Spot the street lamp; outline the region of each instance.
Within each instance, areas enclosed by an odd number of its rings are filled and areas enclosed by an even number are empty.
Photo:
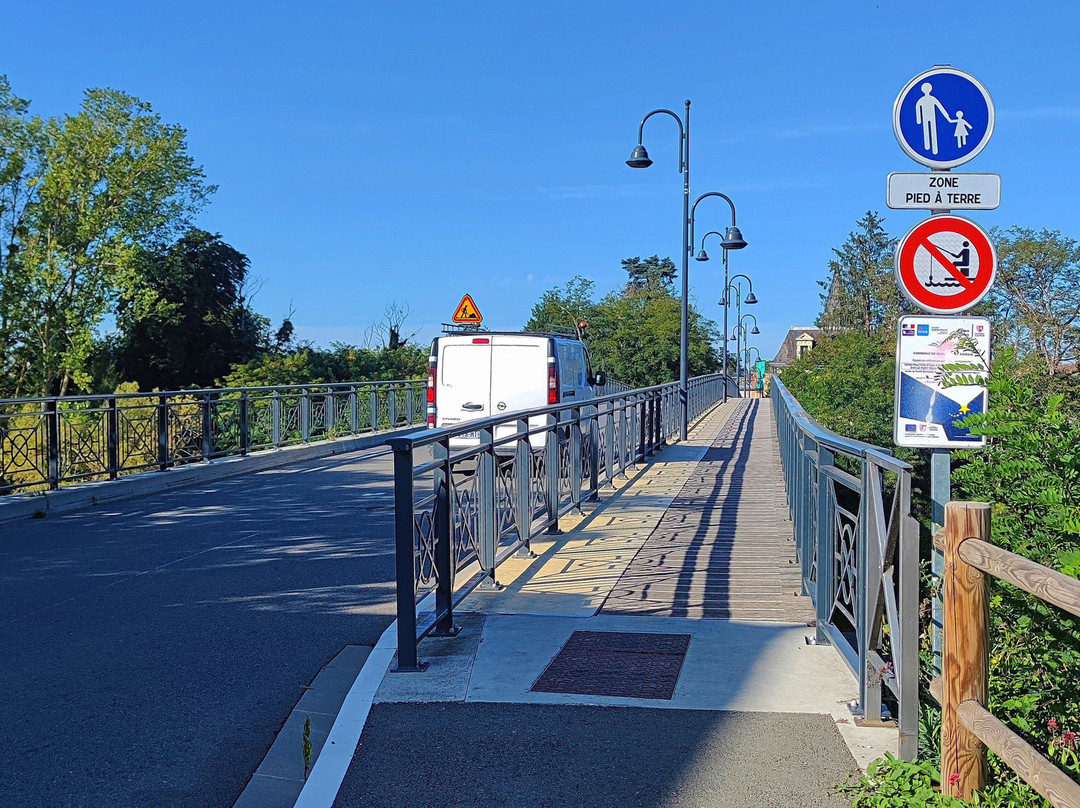
[[[681,412],[681,438],[685,441],[688,437],[687,347],[688,314],[687,310],[688,288],[688,257],[690,250],[689,227],[689,124],[690,100],[685,100],[685,121],[674,112],[667,109],[657,109],[650,112],[643,118],[639,126],[638,143],[627,163],[631,168],[647,168],[653,164],[643,144],[643,128],[646,121],[655,114],[661,113],[669,115],[675,119],[679,127],[679,172],[684,176],[682,231],[682,309],[680,354],[680,376],[679,393]]]
[[[748,344],[748,336],[744,320],[747,318],[752,318],[754,322],[753,328],[748,334],[756,335],[761,334],[757,324],[756,318],[753,314],[749,313],[739,317],[736,330],[736,333],[742,336],[744,349]],[[743,363],[743,378],[748,379],[747,365]],[[739,347],[737,342],[736,346],[737,352]]]
[[[724,307],[724,333],[727,334],[728,324],[728,314],[730,303],[730,292],[735,290],[739,293],[736,298],[737,308],[737,320],[741,320],[741,305],[743,301],[741,289],[741,282],[735,283],[740,279],[746,279],[749,285],[749,291],[744,301],[750,306],[758,302],[753,293],[752,281],[746,274],[740,273],[731,278],[730,282],[726,281],[719,304]],[[724,372],[726,375],[728,358],[727,340],[724,341]],[[727,250],[724,254],[725,266],[725,280],[727,277]],[[739,358],[736,354],[736,369],[738,369]],[[727,401],[726,386],[725,382],[725,389],[724,400]]]
[[[732,208],[732,224],[726,229],[722,245],[726,250],[744,248],[746,244],[736,224],[734,203],[726,195],[716,192],[705,193],[695,201],[692,210],[689,206],[690,183],[689,174],[689,124],[690,100],[685,100],[685,120],[669,109],[656,109],[647,114],[639,125],[638,143],[627,163],[631,168],[647,168],[653,164],[643,144],[643,130],[645,122],[654,114],[662,113],[673,117],[679,125],[680,142],[679,157],[679,170],[684,178],[682,251],[681,260],[682,275],[681,282],[680,362],[679,394],[680,404],[680,432],[682,440],[688,439],[688,359],[689,303],[688,262],[694,242],[693,234],[694,218],[693,210],[702,199],[712,196],[723,197]]]
[[[695,259],[701,261],[709,260],[708,256],[704,249],[704,243],[708,235],[715,233],[722,236],[725,294],[729,283],[728,278],[728,254],[730,250],[746,248],[747,244],[736,224],[736,209],[732,200],[724,194],[714,191],[702,195],[695,200],[690,215],[691,244],[694,240],[694,228],[696,207],[703,199],[714,196],[722,198],[727,202],[731,210],[731,224],[723,234],[718,231],[711,231],[703,236],[700,250]],[[724,385],[724,402],[727,402],[727,384],[726,380],[728,355],[726,338],[724,343],[723,372],[725,376]],[[727,333],[727,309],[725,309],[724,333]]]

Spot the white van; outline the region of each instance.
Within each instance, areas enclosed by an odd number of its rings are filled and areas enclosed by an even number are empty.
[[[605,384],[603,372],[593,377],[587,350],[580,340],[563,336],[522,332],[491,332],[472,331],[435,338],[429,358],[427,421],[431,428],[455,427],[468,421],[551,405],[580,403],[595,398],[594,386]],[[450,443],[456,448],[479,444],[479,433],[463,435]],[[532,437],[533,448],[543,447],[543,435]],[[512,433],[514,427],[500,428],[496,437]],[[533,423],[542,425],[544,418],[537,418]],[[513,451],[509,445],[503,451]]]

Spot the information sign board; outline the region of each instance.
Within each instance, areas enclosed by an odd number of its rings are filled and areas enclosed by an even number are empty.
[[[895,395],[894,442],[899,446],[917,448],[979,447],[985,444],[985,437],[972,435],[969,430],[955,423],[969,414],[986,412],[987,402],[985,382],[990,342],[990,321],[982,317],[943,317],[927,315],[904,315],[899,319]],[[945,371],[944,365],[961,366],[961,370]],[[973,381],[980,383],[955,384],[956,381]]]

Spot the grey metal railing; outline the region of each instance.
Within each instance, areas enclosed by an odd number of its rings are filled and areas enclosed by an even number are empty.
[[[531,540],[541,532],[559,533],[559,517],[588,500],[598,500],[600,489],[678,433],[680,418],[677,383],[614,394],[573,405],[557,405],[469,422],[453,429],[439,429],[388,440],[394,452],[398,643],[398,670],[418,671],[417,644],[425,635],[455,635],[453,608],[479,585],[496,586],[496,568],[516,550],[528,554]],[[698,418],[724,397],[720,375],[692,378],[689,388],[690,419]],[[419,604],[434,589],[434,610],[418,613]],[[466,433],[475,433],[479,444],[462,445]]]
[[[26,399],[0,399],[0,493],[46,488],[91,479],[113,479],[126,474],[155,469],[164,470],[181,464],[424,423],[426,403],[426,380],[394,380],[377,382],[237,388]]]
[[[883,683],[897,700],[901,758],[914,760],[918,741],[918,625],[919,525],[910,512],[911,466],[894,458],[889,450],[843,437],[817,424],[803,409],[779,379],[775,376],[771,393],[791,519],[793,523],[804,591],[815,602],[817,642],[833,644],[859,679],[859,701],[852,709],[871,725],[881,719]]]

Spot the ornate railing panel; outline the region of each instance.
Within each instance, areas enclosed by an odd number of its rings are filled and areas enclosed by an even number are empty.
[[[918,749],[918,580],[919,526],[911,511],[911,466],[891,456],[889,450],[843,437],[815,423],[780,381],[774,377],[772,395],[781,458],[804,589],[815,603],[817,642],[833,644],[853,670],[860,683],[859,701],[852,709],[870,724],[881,720],[883,685],[897,698],[901,758],[913,760]]]
[[[388,440],[395,453],[395,517],[399,670],[418,670],[417,643],[428,634],[454,634],[453,607],[478,585],[494,586],[497,565],[514,551],[529,552],[530,541],[542,532],[559,533],[559,517],[589,500],[598,500],[601,488],[679,433],[678,388],[673,384],[617,393],[572,406],[553,406],[470,422],[454,429],[433,430]],[[724,397],[719,374],[690,380],[690,419],[696,421]],[[436,606],[432,613],[418,616],[417,605],[433,588]],[[468,445],[457,439],[467,432],[480,434],[480,445]]]
[[[243,388],[28,399],[0,399],[0,494],[24,490],[55,489],[64,484],[91,479],[114,479],[121,475],[262,450],[424,423],[425,380],[396,380],[366,383]]]

